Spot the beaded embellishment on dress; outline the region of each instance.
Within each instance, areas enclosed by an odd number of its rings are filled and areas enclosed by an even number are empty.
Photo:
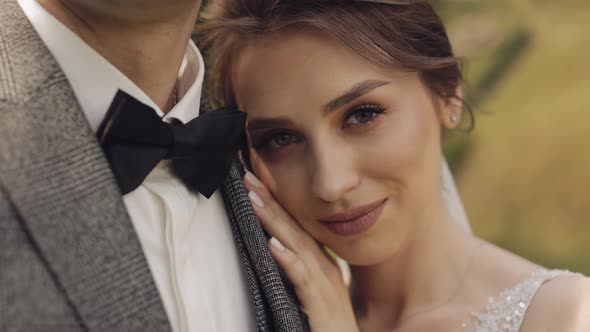
[[[547,270],[543,269],[534,272],[530,278],[518,284],[514,287],[506,290],[495,297],[489,297],[487,307],[482,314],[474,314],[474,327],[470,331],[477,332],[519,332],[529,305],[535,295],[544,282],[559,276],[572,275],[578,275],[575,273],[562,270]],[[466,322],[462,326],[467,327]]]

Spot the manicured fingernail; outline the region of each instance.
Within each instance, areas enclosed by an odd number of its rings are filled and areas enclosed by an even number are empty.
[[[257,178],[255,175],[250,172],[246,172],[244,177],[246,180],[248,182],[255,187],[259,188],[260,186],[261,188],[261,183]]]
[[[279,240],[274,237],[272,237],[270,241],[271,245],[278,250],[282,252],[285,251],[285,248]]]
[[[262,208],[264,207],[264,203],[258,194],[257,195],[254,191],[250,191],[248,194],[249,197],[252,202],[253,203],[258,206]]]

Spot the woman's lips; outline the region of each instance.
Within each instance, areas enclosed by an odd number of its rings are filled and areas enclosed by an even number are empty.
[[[387,198],[373,203],[358,207],[334,214],[321,219],[319,221],[331,231],[339,235],[354,235],[365,231],[377,222],[384,208]]]

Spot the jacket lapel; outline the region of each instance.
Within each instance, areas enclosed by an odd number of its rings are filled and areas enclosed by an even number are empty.
[[[0,142],[0,185],[6,189],[25,230],[51,273],[58,288],[62,290],[75,311],[82,326],[91,331],[170,331],[169,323],[142,250],[108,165],[62,71],[43,44],[14,0],[0,0],[2,12],[0,19],[12,35],[9,41],[3,39],[2,59],[9,64],[10,75],[0,75],[2,83],[12,87],[0,100],[11,107],[2,107],[6,112],[0,112],[3,133]]]
[[[281,331],[290,332],[309,331],[304,314],[300,311],[292,289],[286,279],[279,270],[268,249],[267,239],[252,207],[242,182],[243,173],[238,162],[234,162],[222,188],[226,208],[234,237],[238,247],[246,275],[254,301],[254,307],[259,331]],[[211,107],[207,98],[203,97],[201,101],[201,113],[210,111]]]
[[[260,331],[308,331],[307,323],[298,307],[293,291],[288,282],[280,272],[268,249],[267,239],[252,207],[245,188],[242,183],[242,174],[236,162],[232,167],[229,175],[224,184],[224,195],[226,207],[234,235],[238,244],[245,268],[247,277],[253,294],[257,320]]]

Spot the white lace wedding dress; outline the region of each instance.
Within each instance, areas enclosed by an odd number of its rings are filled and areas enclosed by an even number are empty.
[[[540,269],[532,274],[532,276],[513,287],[502,292],[494,297],[489,297],[486,309],[481,313],[474,313],[472,322],[463,322],[464,331],[469,332],[516,332],[520,331],[522,325],[528,308],[537,292],[544,283],[557,277],[569,275],[579,275],[572,272],[561,270],[552,270]]]

